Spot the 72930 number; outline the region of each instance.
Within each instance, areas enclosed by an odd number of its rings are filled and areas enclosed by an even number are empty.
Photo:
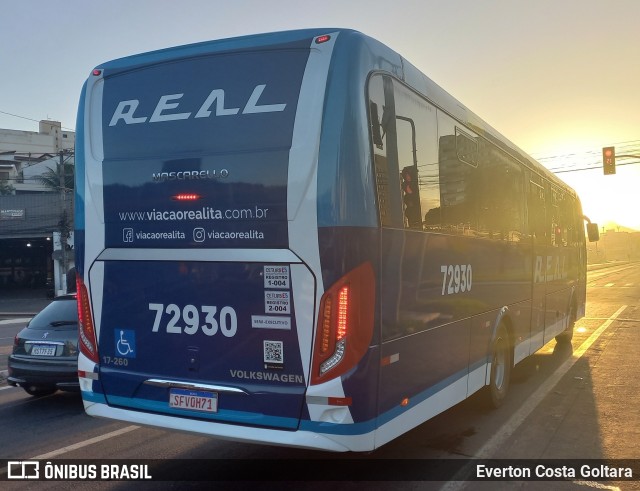
[[[441,265],[441,273],[443,274],[442,295],[449,295],[471,291],[473,279],[472,267],[469,263],[468,265]]]
[[[182,308],[175,304],[169,304],[149,303],[149,310],[156,312],[152,332],[159,332],[161,327],[168,333],[180,334],[185,333],[191,335],[196,334],[200,329],[206,336],[212,336],[220,332],[226,337],[233,337],[237,331],[237,314],[231,306],[223,306],[218,313],[218,306],[205,305],[198,307],[191,305],[187,305]]]

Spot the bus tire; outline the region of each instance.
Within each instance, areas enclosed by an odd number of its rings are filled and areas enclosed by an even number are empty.
[[[510,382],[512,365],[511,347],[507,330],[502,322],[497,328],[496,335],[492,343],[491,352],[491,369],[489,385],[484,390],[485,401],[488,406],[492,408],[496,408],[500,407],[506,398]]]
[[[569,318],[569,322],[567,328],[562,332],[555,337],[556,342],[559,344],[570,344],[572,340],[574,332],[574,328],[576,320],[575,306],[573,307],[570,314]]]

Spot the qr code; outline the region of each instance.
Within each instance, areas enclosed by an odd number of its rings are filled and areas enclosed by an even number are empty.
[[[263,341],[264,349],[264,363],[283,363],[283,341],[268,341]]]

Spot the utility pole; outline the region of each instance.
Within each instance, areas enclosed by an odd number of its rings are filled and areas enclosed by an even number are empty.
[[[66,202],[66,175],[64,161],[64,154],[62,150],[59,153],[59,174],[61,198],[61,211],[59,224],[60,232],[60,241],[62,252],[61,256],[62,260],[62,270],[60,282],[63,293],[67,293],[68,289],[67,280],[68,258],[67,257],[67,236],[69,232],[69,227]]]

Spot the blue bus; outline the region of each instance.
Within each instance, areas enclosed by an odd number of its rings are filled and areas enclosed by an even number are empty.
[[[554,338],[570,342],[575,321],[584,315],[586,290],[585,230],[580,202],[575,192],[421,73],[403,57],[374,39],[352,30],[312,29],[218,40],[132,56],[102,64],[91,72],[82,92],[77,122],[75,232],[80,335],[79,378],[87,414],[233,440],[339,451],[371,451],[480,391],[495,407],[505,400],[512,368]]]

